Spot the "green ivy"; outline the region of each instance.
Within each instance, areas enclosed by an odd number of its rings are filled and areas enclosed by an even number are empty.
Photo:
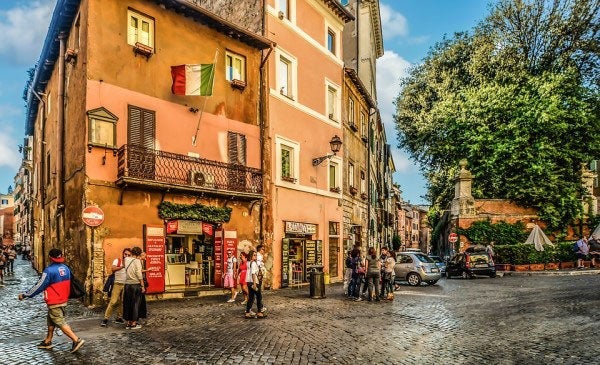
[[[525,229],[525,225],[521,222],[519,222],[512,224],[502,221],[497,223],[493,223],[489,220],[482,221],[476,221],[467,229],[458,228],[458,233],[467,237],[472,244],[485,245],[493,242],[496,245],[509,245],[523,243],[527,237],[527,233]]]
[[[517,265],[524,264],[533,264],[553,262],[564,262],[575,261],[577,258],[572,250],[573,242],[559,242],[552,246],[544,246],[544,251],[538,252],[533,244],[499,245],[495,246],[494,249],[496,257],[495,262],[500,263]]]
[[[222,223],[229,222],[231,217],[232,208],[228,207],[222,207],[208,206],[200,204],[180,204],[168,202],[162,202],[158,207],[159,217],[162,219],[175,219],[196,220],[204,222],[217,224]]]

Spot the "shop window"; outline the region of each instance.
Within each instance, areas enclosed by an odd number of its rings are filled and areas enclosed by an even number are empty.
[[[128,44],[135,47],[140,45],[148,47],[151,51],[154,47],[154,19],[141,14],[132,10],[128,10],[127,14],[128,16],[128,23],[127,40]]]
[[[245,57],[231,52],[226,52],[226,79],[229,81],[238,80],[244,82],[246,81],[245,68]]]
[[[116,116],[104,108],[99,108],[87,112],[88,116],[88,128],[89,132],[88,139],[88,144],[91,145],[102,146],[116,148],[116,126],[118,119]]]

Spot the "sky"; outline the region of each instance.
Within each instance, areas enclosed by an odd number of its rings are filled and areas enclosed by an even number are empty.
[[[383,32],[384,54],[377,62],[377,78],[378,102],[388,141],[393,148],[393,154],[396,170],[394,181],[401,186],[403,199],[413,204],[428,204],[423,197],[426,192],[425,181],[418,167],[408,157],[406,153],[398,149],[398,143],[393,121],[395,110],[393,103],[400,91],[400,80],[412,66],[420,63],[432,46],[446,35],[451,35],[455,32],[470,30],[488,14],[488,0],[380,0],[381,17]],[[0,193],[6,193],[9,185],[14,186],[14,177],[21,163],[21,156],[18,151],[18,146],[23,143],[24,133],[25,109],[22,95],[27,76],[27,71],[38,59],[47,31],[55,0],[1,0],[0,5],[0,32],[3,36],[0,45]]]

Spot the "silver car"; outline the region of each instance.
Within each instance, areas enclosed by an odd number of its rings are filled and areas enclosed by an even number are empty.
[[[435,284],[441,277],[441,273],[434,260],[425,254],[418,252],[402,252],[397,255],[395,269],[395,281],[407,281],[412,286],[417,286],[424,282],[430,285]]]

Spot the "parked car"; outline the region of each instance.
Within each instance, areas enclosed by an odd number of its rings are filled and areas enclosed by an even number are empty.
[[[442,277],[446,276],[446,263],[441,257],[433,255],[429,255],[429,256],[436,264],[440,270],[440,273]]]
[[[447,264],[446,271],[447,277],[450,278],[453,276],[461,276],[464,278],[472,278],[476,275],[485,275],[491,278],[496,277],[496,272],[493,260],[490,257],[485,251],[477,251],[475,252],[464,252],[456,254],[453,258],[451,258]]]
[[[430,285],[435,284],[441,277],[440,271],[435,262],[428,256],[420,252],[399,252],[396,259],[396,264],[394,268],[396,282],[403,281],[407,281],[410,286],[417,286],[424,282]]]

